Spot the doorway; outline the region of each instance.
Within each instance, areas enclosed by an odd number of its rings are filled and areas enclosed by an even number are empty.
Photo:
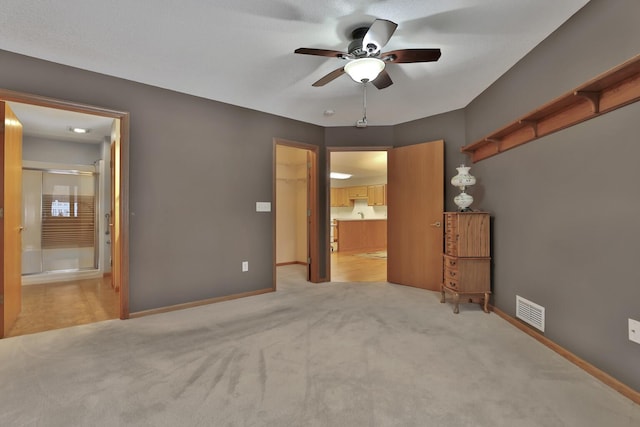
[[[444,206],[444,140],[438,140],[393,148],[386,148],[387,160],[387,182],[385,190],[385,196],[387,208],[387,259],[386,280],[392,283],[411,286],[435,291],[439,291],[442,281],[442,266],[443,230],[441,225]],[[348,195],[348,199],[368,197],[368,189],[361,189],[365,194],[360,193],[357,184],[352,194]],[[332,151],[350,151],[344,148],[328,148],[329,170],[338,172],[331,163]],[[344,245],[345,238],[338,224],[337,233],[337,246]],[[360,238],[366,238],[369,233],[365,230],[359,230]],[[369,150],[381,150],[381,148],[369,148]],[[333,281],[333,273],[330,269],[330,276]],[[360,148],[361,152],[368,148]]]
[[[331,282],[385,282],[387,278],[387,149],[359,149],[329,149],[330,193],[330,236]]]
[[[315,283],[319,282],[318,234],[317,181],[317,147],[301,143],[279,139],[274,139],[274,199],[275,203],[274,226],[274,284],[278,284],[276,272],[279,268],[294,265],[304,269],[306,280]]]
[[[60,195],[52,191],[57,197],[41,194],[39,209],[31,213],[42,218],[55,211],[58,215],[48,215],[52,220],[81,221],[84,225],[72,223],[69,228],[76,234],[81,230],[81,244],[69,244],[70,237],[62,228],[44,235],[36,230],[38,245],[32,245],[26,257],[10,264],[3,260],[3,270],[18,270],[18,285],[7,283],[7,276],[3,276],[3,323],[0,333],[5,337],[20,315],[29,317],[34,312],[30,309],[24,310],[22,297],[37,294],[36,300],[52,302],[55,295],[67,293],[59,302],[37,312],[46,311],[50,318],[53,312],[59,318],[69,317],[69,311],[74,309],[73,299],[93,302],[93,308],[84,307],[83,321],[62,322],[62,327],[114,318],[128,318],[128,205],[128,113],[120,112],[4,90],[0,90],[0,101],[14,106],[18,120],[22,114],[25,137],[29,139],[25,154],[36,152],[44,140],[61,140],[54,135],[38,134],[31,111],[37,108],[47,112],[40,120],[47,126],[59,127],[61,132],[69,132],[71,123],[59,117],[69,117],[76,114],[94,122],[94,128],[89,128],[89,132],[104,133],[93,165],[86,165],[88,170],[82,170],[76,162],[64,160],[62,153],[51,145],[40,153],[44,158],[26,161],[28,171],[47,175],[47,179],[39,179],[40,183],[48,182],[44,187],[74,189],[65,195]],[[106,180],[116,182],[108,196],[104,190]],[[8,168],[17,167],[5,163],[2,167],[2,180],[5,181]],[[9,200],[5,197],[2,204],[22,205],[21,200]],[[7,295],[6,289],[18,289],[17,295]],[[105,179],[112,164],[113,180]],[[98,130],[98,123],[108,123],[106,130]],[[57,279],[62,280],[54,286],[42,285]],[[40,221],[40,227],[51,231],[50,225]],[[21,223],[18,233],[30,231]],[[20,279],[21,273],[43,273],[47,274],[34,274]],[[39,180],[30,175],[27,180],[32,183]],[[115,201],[116,210],[111,210],[111,200]],[[81,186],[74,179],[85,179]],[[110,153],[115,151],[116,155],[109,161]],[[4,237],[13,230],[5,229]],[[42,261],[46,250],[47,262]],[[16,314],[7,317],[8,311]],[[23,294],[26,285],[30,289]],[[19,240],[24,240],[25,236],[19,236]],[[119,292],[113,292],[117,285]],[[64,181],[62,185],[55,179]]]

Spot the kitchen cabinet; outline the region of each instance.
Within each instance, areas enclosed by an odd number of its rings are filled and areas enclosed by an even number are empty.
[[[488,213],[478,212],[446,212],[444,216],[445,228],[445,251],[443,255],[443,266],[444,278],[441,287],[441,302],[445,303],[445,294],[453,294],[454,314],[459,312],[460,296],[467,298],[471,301],[475,298],[483,297],[483,310],[488,313],[488,303],[490,292],[490,217]]]
[[[367,186],[355,186],[353,187],[347,187],[348,191],[348,198],[351,199],[367,199],[368,195],[368,190]]]
[[[372,185],[368,186],[367,192],[368,196],[368,206],[382,206],[386,205],[386,184],[381,184],[379,185]]]
[[[339,188],[331,187],[330,190],[330,207],[352,207],[354,203],[353,204],[353,200],[350,200],[348,192],[348,188]]]

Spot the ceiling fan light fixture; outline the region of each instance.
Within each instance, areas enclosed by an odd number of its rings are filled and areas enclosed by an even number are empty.
[[[92,130],[87,128],[75,127],[71,126],[67,129],[71,132],[78,134],[86,134],[90,132]]]
[[[385,62],[377,58],[366,57],[368,58],[361,58],[350,61],[344,66],[344,70],[355,82],[362,83],[366,81],[370,82],[376,79],[380,72],[382,72],[385,67]]]

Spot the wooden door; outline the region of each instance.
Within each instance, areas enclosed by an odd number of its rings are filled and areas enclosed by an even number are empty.
[[[3,120],[0,126],[0,181],[0,210],[0,239],[2,243],[0,247],[1,260],[0,267],[2,281],[0,285],[0,333],[3,338],[12,327],[21,310],[21,236],[22,164],[22,126],[6,102],[0,101],[0,111]]]
[[[442,218],[444,203],[444,141],[437,141],[390,149],[388,155],[388,170],[387,221],[388,239],[387,280],[393,283],[417,287],[430,290],[439,291],[442,280],[442,257],[443,237]]]

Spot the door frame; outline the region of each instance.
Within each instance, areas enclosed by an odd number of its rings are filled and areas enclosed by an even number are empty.
[[[319,223],[318,218],[319,211],[318,204],[318,159],[319,147],[314,145],[284,139],[275,137],[273,140],[273,170],[272,177],[273,181],[272,186],[273,213],[272,217],[273,253],[273,288],[276,289],[277,238],[276,229],[277,200],[276,161],[276,150],[278,145],[306,150],[312,154],[312,159],[308,167],[307,197],[308,203],[307,242],[308,250],[308,257],[311,261],[308,265],[307,277],[310,282],[317,283],[321,282],[319,271],[319,252],[318,243],[319,231],[318,227]]]
[[[15,91],[0,88],[0,100],[20,103],[101,116],[120,120],[120,146],[119,167],[116,171],[119,177],[119,187],[112,190],[112,198],[119,189],[119,208],[115,214],[120,216],[119,226],[112,231],[119,239],[112,238],[112,242],[119,242],[121,257],[113,260],[113,264],[118,263],[120,267],[120,293],[120,319],[128,319],[130,314],[129,303],[129,149],[130,135],[129,131],[130,121],[130,113],[106,108]]]
[[[346,147],[340,146],[328,146],[326,149],[326,200],[326,212],[327,226],[324,238],[327,243],[330,239],[331,215],[330,196],[331,180],[330,176],[331,168],[331,153],[334,152],[382,151],[387,152],[395,147],[391,146],[350,146]],[[331,245],[328,245],[325,252],[326,264],[326,277],[328,281],[331,281]]]

